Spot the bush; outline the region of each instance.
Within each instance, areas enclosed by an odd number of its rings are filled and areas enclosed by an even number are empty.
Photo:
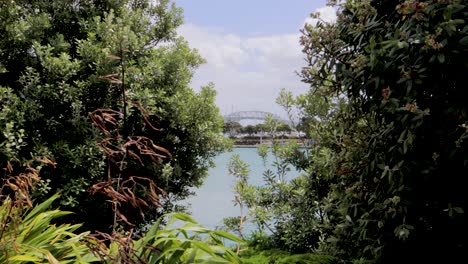
[[[411,263],[436,262],[450,263],[466,257],[468,229],[467,223],[468,197],[466,189],[468,182],[468,92],[467,88],[468,56],[468,6],[467,1],[424,1],[410,0],[388,1],[351,0],[347,1],[329,1],[336,4],[338,14],[336,22],[306,26],[301,40],[308,63],[302,70],[301,77],[311,86],[310,93],[297,99],[305,115],[303,125],[319,143],[309,156],[308,183],[305,194],[292,211],[292,223],[288,231],[297,239],[312,227],[320,233],[319,249],[339,257],[344,263],[355,259],[359,262]],[[295,223],[319,218],[299,228]]]
[[[78,234],[74,233],[80,225],[73,225],[65,224],[57,226],[51,222],[52,220],[71,213],[58,210],[47,210],[50,206],[59,196],[55,195],[44,202],[29,209],[19,202],[22,200],[5,199],[0,207],[0,263],[89,263],[93,262],[110,263],[191,263],[203,261],[214,263],[240,263],[239,258],[230,250],[223,246],[222,238],[243,243],[240,239],[228,233],[221,231],[212,231],[200,225],[188,215],[182,214],[170,214],[166,225],[162,229],[159,220],[140,239],[132,239],[131,234],[123,235],[115,233],[111,235],[101,233],[92,235],[88,232]],[[200,240],[204,237],[205,241]]]
[[[0,223],[2,229],[0,235],[0,263],[22,263],[26,262],[43,263],[88,263],[100,260],[95,257],[83,241],[90,232],[86,232],[75,235],[74,231],[81,225],[73,225],[65,224],[57,226],[51,223],[54,219],[71,213],[58,210],[47,210],[50,206],[58,197],[56,194],[42,203],[30,209],[26,209],[25,205],[21,204],[21,200],[13,200],[9,198],[4,199],[0,209]]]
[[[271,236],[267,235],[263,230],[258,230],[251,233],[247,243],[248,243],[248,247],[257,250],[265,250],[273,247],[274,246],[274,242]]]
[[[241,253],[241,257],[242,263],[249,264],[313,264],[329,264],[336,263],[336,259],[330,256],[323,255],[310,253],[304,254],[292,254],[288,252],[274,249],[259,251],[250,249]]]

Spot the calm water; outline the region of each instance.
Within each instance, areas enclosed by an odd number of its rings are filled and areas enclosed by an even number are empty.
[[[258,154],[256,148],[234,148],[232,152],[227,152],[220,155],[215,159],[216,167],[211,169],[202,187],[196,190],[196,196],[188,199],[188,203],[191,204],[191,211],[194,218],[201,224],[212,229],[222,224],[222,218],[230,216],[239,216],[239,208],[234,206],[232,201],[234,197],[233,190],[235,177],[228,174],[228,163],[233,154],[239,154],[241,159],[249,165],[250,169],[249,180],[250,184],[258,185],[262,185],[262,172],[269,168],[272,169],[270,164],[274,161],[271,153],[267,159],[266,166]],[[291,171],[288,176],[289,179],[298,175],[297,171]]]

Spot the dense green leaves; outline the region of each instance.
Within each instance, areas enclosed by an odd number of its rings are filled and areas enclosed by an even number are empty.
[[[34,196],[42,200],[58,190],[62,193],[61,205],[78,213],[70,221],[83,222],[86,227],[106,230],[113,221],[111,206],[106,204],[104,196],[89,196],[88,190],[93,184],[107,179],[107,161],[103,151],[95,144],[105,137],[90,123],[89,114],[98,109],[109,108],[123,113],[122,130],[123,140],[127,140],[127,136],[143,136],[152,140],[155,145],[165,147],[172,154],[172,158],[155,162],[146,161],[143,165],[129,159],[125,174],[149,177],[169,194],[164,201],[169,209],[175,201],[185,198],[190,194],[189,187],[200,185],[211,163],[211,159],[225,147],[225,142],[221,135],[222,119],[214,102],[215,92],[212,85],[205,86],[197,93],[188,86],[194,71],[204,61],[195,51],[190,49],[186,41],[176,34],[176,29],[182,22],[181,10],[168,1],[142,1],[138,0],[118,1],[45,1],[1,1],[0,6],[0,105],[0,162],[5,165],[8,160],[19,160],[24,163],[38,156],[46,156],[58,163],[56,168],[43,170],[42,177]],[[131,221],[139,225],[158,214],[156,208],[147,211],[147,220],[136,215]],[[135,106],[139,104],[146,110],[147,117]],[[156,131],[147,125],[145,118],[156,128],[161,130]]]
[[[308,169],[308,195],[296,205],[297,211],[293,211],[292,222],[304,219],[304,211],[311,223],[298,229],[297,236],[312,225],[320,232],[319,249],[332,253],[345,261],[385,261],[391,263],[406,261],[431,261],[460,257],[467,244],[466,216],[467,196],[462,186],[466,186],[468,149],[465,141],[467,116],[466,93],[467,51],[463,41],[468,33],[465,24],[468,14],[468,6],[462,1],[344,1],[338,6],[338,19],[334,24],[322,23],[306,26],[302,42],[309,66],[303,68],[301,75],[304,81],[312,85],[309,95],[298,98],[298,104],[304,115],[302,125],[318,144],[310,154]]]

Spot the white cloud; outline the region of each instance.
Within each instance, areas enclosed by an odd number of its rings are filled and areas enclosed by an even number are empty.
[[[196,89],[213,81],[218,92],[217,103],[224,115],[234,111],[262,110],[274,112],[278,114],[283,114],[281,108],[275,104],[275,100],[281,88],[294,89],[302,85],[302,89],[296,93],[305,91],[304,85],[300,82],[299,77],[294,73],[303,65],[299,42],[299,34],[295,34],[259,37],[241,37],[236,35],[223,33],[214,29],[204,28],[189,24],[182,26],[179,33],[189,41],[191,47],[198,49],[201,55],[208,61],[198,69],[192,82],[192,86]]]
[[[198,49],[201,55],[208,61],[198,69],[192,82],[192,86],[196,89],[213,81],[218,92],[217,103],[224,115],[234,111],[242,111],[255,110],[268,111],[285,116],[284,111],[274,102],[282,87],[296,94],[305,93],[308,86],[302,82],[295,72],[300,70],[305,64],[299,41],[300,33],[278,35],[246,37],[228,33],[218,28],[201,27],[193,24],[186,24],[179,29],[179,33],[187,40],[192,48]],[[334,16],[334,10],[327,7],[317,9],[322,15],[323,19],[332,20]]]
[[[324,6],[326,7],[318,8],[315,12],[319,14],[320,21],[321,20],[322,20],[326,22],[332,22],[336,21],[336,11],[333,7],[329,6]],[[305,19],[304,24],[309,24],[315,26],[318,21],[318,19],[316,18],[309,17]]]
[[[179,34],[183,36],[190,42],[191,47],[197,48],[205,59],[212,65],[216,67],[228,67],[232,65],[239,65],[248,60],[247,54],[241,48],[241,40],[238,36],[231,34],[225,34],[214,29],[201,28],[191,24],[185,24],[179,30]]]
[[[249,51],[252,57],[254,56],[258,59],[257,63],[261,63],[265,70],[273,71],[274,70],[282,70],[286,67],[296,67],[300,65],[297,63],[301,61],[297,59],[302,57],[299,41],[300,34],[289,34],[285,35],[280,35],[264,37],[255,37],[246,39],[243,46]]]

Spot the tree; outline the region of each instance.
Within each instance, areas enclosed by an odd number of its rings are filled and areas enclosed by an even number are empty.
[[[228,133],[231,137],[235,135],[241,130],[242,126],[239,122],[233,122],[232,121],[224,123],[223,131],[224,133]]]
[[[287,124],[283,123],[280,123],[279,127],[278,125],[278,131],[281,132],[291,132],[291,127]]]
[[[268,128],[265,123],[261,123],[254,126],[254,128],[255,133],[259,134],[258,133],[262,134],[266,132],[267,130],[268,132]]]
[[[466,225],[467,195],[465,189],[468,170],[467,89],[468,29],[465,22],[468,16],[468,5],[462,1],[377,1],[355,0],[337,4],[338,18],[334,24],[322,22],[305,27],[301,41],[308,63],[301,73],[302,80],[311,85],[311,91],[299,105],[305,114],[303,126],[318,128],[315,133],[320,143],[309,157],[308,193],[292,212],[292,221],[307,219],[302,212],[309,212],[310,225],[320,232],[322,238],[316,242],[320,250],[331,252],[345,261],[374,261],[387,263],[452,262],[462,257],[467,246],[468,229]],[[306,102],[315,100],[319,103],[310,105]],[[329,118],[316,118],[321,113]],[[296,228],[297,235],[305,230]]]
[[[234,196],[234,205],[239,207],[240,212],[239,217],[232,217],[224,218],[223,221],[225,227],[238,233],[240,238],[244,239],[243,227],[247,219],[244,212],[245,207],[247,206],[244,200],[252,190],[248,183],[249,166],[241,160],[239,155],[235,154],[230,158],[228,165],[229,174],[235,177],[235,184],[233,188]],[[237,254],[239,254],[241,245],[242,244],[238,243],[237,250]]]
[[[241,160],[239,155],[233,155],[229,161],[228,166],[229,174],[235,177],[235,182],[233,190],[235,199],[234,200],[235,206],[239,206],[240,212],[240,217],[231,217],[223,219],[225,229],[238,232],[241,238],[244,236],[243,231],[243,225],[247,222],[255,224],[257,228],[257,235],[266,236],[267,232],[271,238],[263,246],[271,247],[270,241],[273,241],[275,247],[292,251],[299,251],[304,248],[309,248],[309,243],[305,245],[299,243],[288,234],[297,235],[295,232],[288,232],[285,227],[290,224],[291,206],[295,200],[303,198],[300,194],[304,193],[304,185],[305,179],[302,175],[292,180],[287,179],[287,175],[291,170],[290,161],[292,154],[298,151],[299,145],[294,142],[284,145],[273,141],[271,148],[268,145],[260,144],[257,149],[258,155],[262,158],[265,169],[262,175],[263,180],[261,185],[253,185],[249,183],[249,166],[245,162]],[[270,134],[274,135],[273,131],[277,128],[279,122],[274,120],[269,116],[264,127]],[[273,158],[271,164],[267,163],[270,150]],[[257,178],[261,175],[255,175]]]
[[[255,133],[255,129],[253,125],[247,125],[247,126],[242,128],[242,132],[245,133],[246,133],[250,136]]]
[[[108,230],[113,220],[112,206],[106,203],[103,195],[89,195],[88,190],[94,184],[107,179],[109,159],[97,144],[107,137],[91,123],[90,113],[110,108],[124,116],[116,120],[122,140],[116,146],[136,136],[148,138],[156,146],[165,146],[172,158],[139,161],[132,156],[122,164],[126,176],[139,175],[149,178],[168,194],[162,202],[166,211],[171,211],[173,202],[188,197],[191,187],[200,185],[214,156],[225,147],[224,140],[221,135],[222,119],[214,102],[215,92],[212,85],[204,86],[198,94],[188,87],[193,71],[204,61],[175,31],[182,22],[182,10],[165,0],[155,2],[143,0],[113,1],[76,0],[56,1],[1,1],[0,6],[0,111],[0,124],[3,133],[0,137],[0,163],[16,161],[24,163],[33,158],[46,156],[57,163],[56,169],[44,168],[34,197],[45,200],[49,193],[62,192],[61,206],[65,209],[77,212],[69,221],[84,222],[87,229]],[[143,224],[161,213],[153,205],[142,219],[135,213],[134,223]],[[142,189],[137,189],[136,194],[141,194]],[[111,120],[104,115],[104,120]]]

